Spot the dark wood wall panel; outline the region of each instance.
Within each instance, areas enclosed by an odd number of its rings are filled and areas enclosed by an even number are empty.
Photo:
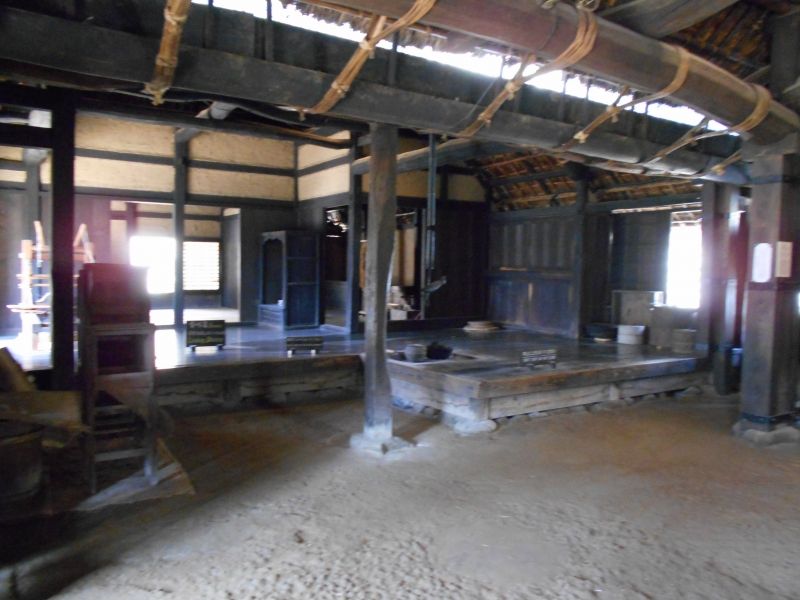
[[[240,280],[241,270],[241,220],[240,213],[224,217],[222,223],[223,269],[222,306],[238,309],[241,299],[240,294],[241,284]]]
[[[93,245],[94,255],[97,262],[111,262],[111,231],[110,227],[111,211],[111,202],[101,198],[89,198],[76,196],[75,215],[75,231],[82,224],[86,224],[90,240]]]
[[[575,316],[570,308],[574,303],[574,288],[570,280],[563,280],[543,278],[538,280],[518,280],[497,278],[492,280],[490,286],[489,311],[492,319],[506,324],[522,326],[541,333],[571,336],[575,322]]]
[[[614,215],[611,283],[612,289],[648,291],[657,290],[666,290],[667,260],[671,220],[671,212],[667,211],[650,212]]]
[[[242,208],[240,214],[241,236],[240,315],[241,322],[258,322],[258,306],[260,301],[261,263],[261,234],[270,231],[276,231],[294,228],[296,223],[296,215],[293,203],[287,203],[287,208],[275,207],[261,209],[255,208]]]
[[[537,332],[574,337],[579,331],[579,307],[574,270],[577,240],[576,236],[578,220],[575,214],[552,215],[552,211],[543,211],[540,217],[533,211],[527,211],[516,220],[506,215],[496,217],[490,228],[489,318],[504,323],[523,326]]]
[[[20,320],[19,316],[6,309],[6,305],[20,303],[20,292],[16,275],[20,270],[20,262],[18,256],[23,235],[23,213],[24,193],[8,190],[2,190],[0,194],[0,335],[14,335],[20,331]]]
[[[492,271],[560,271],[571,270],[575,251],[575,218],[570,217],[553,217],[537,219],[521,222],[496,222],[491,225],[490,234],[490,267]]]
[[[485,274],[487,259],[487,232],[488,210],[484,204],[454,203],[439,208],[437,218],[437,261],[435,277],[447,276],[447,284],[434,293],[431,297],[428,314],[429,318],[464,317],[482,317],[486,310],[486,295]]]
[[[608,322],[610,318],[611,291],[610,278],[611,230],[612,215],[608,214],[588,215],[584,232],[584,242],[585,264],[583,275],[583,296],[581,301],[582,323]]]

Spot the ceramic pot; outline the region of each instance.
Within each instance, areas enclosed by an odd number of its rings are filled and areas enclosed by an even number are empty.
[[[420,362],[425,360],[427,356],[427,347],[422,344],[409,344],[405,347],[404,352],[406,359],[410,362]]]

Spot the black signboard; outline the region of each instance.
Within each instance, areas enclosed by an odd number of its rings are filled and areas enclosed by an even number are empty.
[[[553,348],[547,348],[549,349],[544,349],[524,351],[521,354],[521,365],[534,368],[540,365],[549,365],[554,369],[556,368],[557,354],[557,350]]]
[[[193,349],[200,346],[216,346],[221,349],[225,344],[225,320],[205,320],[203,321],[186,321],[186,346]]]
[[[319,336],[307,336],[303,337],[290,337],[286,338],[286,347],[287,355],[291,356],[298,351],[309,351],[312,355],[316,355],[322,349],[324,341],[323,337]]]

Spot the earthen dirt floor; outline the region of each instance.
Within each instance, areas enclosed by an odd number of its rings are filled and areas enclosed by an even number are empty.
[[[612,410],[577,412],[508,422],[494,433],[463,438],[426,417],[398,413],[398,432],[418,445],[388,458],[359,454],[348,448],[348,436],[360,427],[359,403],[180,417],[170,446],[192,476],[198,494],[107,513],[90,527],[94,546],[83,546],[93,570],[61,591],[56,597],[69,600],[199,599],[384,599],[701,600],[800,599],[800,449],[796,446],[754,449],[728,433],[736,414],[735,403],[703,396],[647,402]],[[23,573],[17,581],[21,597],[27,584]]]

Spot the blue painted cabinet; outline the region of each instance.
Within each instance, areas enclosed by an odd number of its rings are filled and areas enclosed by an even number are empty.
[[[258,320],[262,324],[284,329],[314,328],[320,326],[320,280],[319,235],[314,232],[295,230],[287,230],[263,233],[261,237],[261,301]]]

